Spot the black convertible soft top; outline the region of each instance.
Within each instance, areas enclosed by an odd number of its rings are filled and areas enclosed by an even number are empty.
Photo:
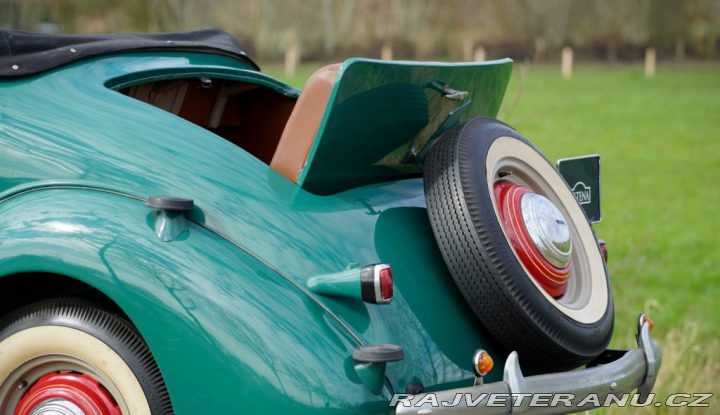
[[[160,50],[178,50],[219,53],[237,58],[252,65],[255,69],[259,69],[258,65],[249,57],[241,43],[231,35],[217,28],[210,28],[201,30],[175,33],[88,35],[52,35],[12,30],[0,30],[0,78],[13,78],[34,75],[85,58],[115,53]]]

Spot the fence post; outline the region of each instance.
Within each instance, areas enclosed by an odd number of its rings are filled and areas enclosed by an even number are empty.
[[[381,59],[384,60],[392,60],[393,58],[393,53],[392,46],[389,44],[384,44],[381,50]]]
[[[567,46],[563,47],[561,57],[561,73],[564,78],[570,78],[572,74],[573,58],[573,51],[571,47]]]
[[[474,55],[474,61],[477,62],[481,62],[486,60],[486,51],[484,47],[483,46],[479,46],[475,48]]]
[[[645,57],[645,73],[646,77],[650,78],[654,77],[655,73],[656,65],[656,51],[653,47],[646,48]]]
[[[296,43],[292,43],[286,51],[285,56],[285,61],[284,68],[286,76],[294,76],[296,73],[300,58],[299,47]]]

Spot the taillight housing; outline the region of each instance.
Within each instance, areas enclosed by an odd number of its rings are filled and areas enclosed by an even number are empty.
[[[371,303],[382,304],[386,304],[391,302],[393,295],[393,279],[391,267],[386,264],[374,264],[362,268],[361,273],[361,289],[363,301]]]

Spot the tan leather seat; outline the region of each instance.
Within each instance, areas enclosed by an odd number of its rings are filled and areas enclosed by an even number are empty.
[[[322,68],[315,72],[308,80],[299,97],[284,129],[274,155],[269,166],[274,169],[293,182],[295,182],[301,170],[305,165],[311,148],[316,137],[339,69],[341,64],[334,64]]]

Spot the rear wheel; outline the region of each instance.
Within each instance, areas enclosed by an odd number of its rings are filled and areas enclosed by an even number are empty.
[[[429,216],[441,251],[452,275],[464,296],[483,324],[509,349],[518,351],[523,368],[530,373],[571,369],[589,361],[603,351],[611,338],[614,318],[612,296],[603,259],[591,226],[562,178],[544,156],[527,140],[507,125],[489,118],[478,118],[467,122],[446,133],[433,147],[425,163],[425,188]]]
[[[169,397],[159,370],[146,344],[133,326],[121,317],[82,300],[70,299],[58,299],[33,304],[15,311],[0,321],[0,413],[12,413],[16,415],[64,414],[73,415],[142,415],[172,414]]]

